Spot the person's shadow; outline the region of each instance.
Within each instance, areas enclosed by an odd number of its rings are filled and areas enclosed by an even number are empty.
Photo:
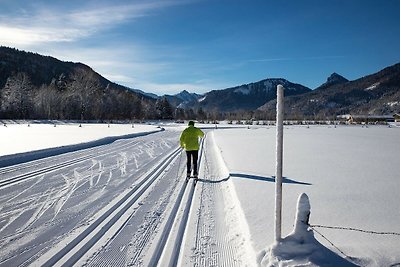
[[[227,181],[232,177],[239,178],[255,180],[269,182],[275,182],[275,178],[274,176],[270,177],[266,177],[262,176],[245,174],[239,173],[229,173],[231,174],[227,177],[217,180],[212,180],[200,178],[199,177],[198,182],[208,183],[212,184],[217,183],[221,183]],[[293,184],[304,185],[311,185],[313,184],[293,180],[286,177],[283,177],[283,183]]]
[[[230,176],[228,176],[228,177],[217,180],[212,180],[200,178],[199,177],[198,182],[208,183],[210,184],[221,183],[229,180],[230,178]]]

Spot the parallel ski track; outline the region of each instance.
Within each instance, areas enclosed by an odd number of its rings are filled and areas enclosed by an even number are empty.
[[[45,167],[23,174],[0,181],[0,188],[4,187],[39,176],[40,175],[64,168],[76,164],[80,163],[87,160],[94,159],[100,156],[108,155],[120,150],[121,148],[128,149],[140,143],[139,141],[132,141],[127,144],[126,143],[110,147],[102,151],[103,148],[98,147],[83,151],[75,153],[68,154],[67,158],[73,158],[67,161],[64,157],[61,163],[58,155],[56,158],[44,159],[38,160],[41,162],[36,162],[29,164],[24,164],[24,166],[12,166],[12,168],[7,168],[7,170],[2,169],[3,173],[15,171],[23,169],[31,168],[42,164],[42,162],[51,163],[55,162],[55,164]],[[96,152],[101,152],[101,154],[97,154]],[[2,174],[0,171],[0,177]]]
[[[165,194],[160,197],[148,211],[145,204],[137,212],[132,213],[128,219],[123,222],[123,224],[114,235],[85,265],[89,267],[94,266],[152,266],[156,263],[150,265],[148,261],[157,261],[153,255],[156,247],[158,248],[156,251],[160,252],[162,248],[160,238],[165,240],[168,236],[162,232],[169,232],[164,230],[166,224],[172,225],[174,216],[171,216],[171,209],[173,214],[177,214],[177,209],[182,201],[183,195],[188,184],[185,181],[184,172],[185,174],[186,164],[182,162],[182,157],[184,153],[180,153],[178,164],[175,165],[176,161],[160,180],[161,183],[168,181],[168,187],[162,187]],[[135,230],[131,230],[132,224],[138,225],[140,221],[140,226]],[[153,188],[153,193],[160,190],[160,186],[158,189]],[[147,202],[145,197],[144,202]],[[116,247],[120,248],[117,251]]]
[[[123,198],[110,208],[98,218],[87,228],[67,245],[44,263],[42,266],[53,266],[56,264],[73,249],[79,245],[82,247],[66,260],[62,266],[71,266],[77,262],[120,218],[139,198],[157,179],[173,160],[177,158],[181,151],[181,148],[177,148],[165,158],[138,184],[127,193]],[[83,240],[93,232],[98,232],[87,241]],[[103,226],[100,225],[107,220],[108,222]],[[120,209],[117,213],[113,215],[115,210]]]
[[[167,249],[166,245],[170,236],[174,224],[178,224],[178,234],[175,239],[174,246],[172,249],[171,259],[169,259],[169,266],[177,266],[178,260],[181,252],[181,246],[183,243],[184,236],[187,225],[190,212],[192,212],[192,203],[194,196],[196,182],[192,182],[189,188],[189,198],[186,203],[182,203],[184,195],[189,183],[185,182],[181,188],[173,208],[169,216],[166,224],[164,228],[160,239],[152,256],[150,261],[149,266],[157,266],[163,252]],[[198,163],[198,168],[200,168],[201,159],[202,159],[204,141],[206,136],[202,140],[199,152]],[[177,217],[179,209],[184,204],[184,209],[183,214],[181,220],[177,221]]]

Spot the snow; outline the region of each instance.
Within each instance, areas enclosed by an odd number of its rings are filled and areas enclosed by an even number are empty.
[[[349,266],[389,266],[400,263],[400,235],[374,235],[352,231],[316,228],[338,248],[334,247],[314,231],[308,228],[307,221],[312,225],[341,226],[381,232],[400,232],[400,214],[398,209],[400,184],[398,172],[398,154],[400,150],[400,127],[362,126],[290,126],[284,127],[282,240],[274,241],[274,189],[276,128],[267,126],[255,126],[219,125],[218,129],[208,125],[199,125],[206,133],[201,152],[199,175],[200,179],[194,187],[193,179],[184,183],[185,167],[184,153],[177,152],[179,134],[185,127],[174,124],[164,124],[165,132],[152,125],[129,125],[86,124],[81,127],[73,123],[61,125],[41,124],[0,126],[2,155],[38,150],[91,142],[114,135],[114,141],[38,160],[0,169],[0,265],[40,265],[64,251],[66,246],[74,242],[78,244],[62,261],[67,262],[78,255],[77,265],[94,266],[101,264],[116,266],[146,266],[157,253],[164,262],[177,261],[183,266]],[[5,187],[3,182],[13,176],[27,179]],[[96,232],[105,232],[95,240]],[[177,248],[173,240],[182,240]],[[86,252],[78,249],[90,246]],[[7,145],[8,152],[2,153]],[[87,231],[88,236],[80,238]]]
[[[42,158],[102,145],[111,143],[119,139],[130,138],[136,136],[150,133],[161,130],[154,125],[112,124],[87,124],[65,123],[49,124],[44,123],[34,124],[26,122],[18,123],[7,123],[3,122],[0,127],[0,167],[21,163]]]
[[[112,137],[150,131],[154,131],[156,127],[151,125],[136,124],[132,129],[132,124],[112,124],[108,128],[109,124],[82,124],[72,123],[56,124],[56,128],[53,124],[30,124],[26,123],[22,124],[10,123],[12,124],[6,124],[6,128],[3,123],[0,126],[0,148],[1,146],[0,156],[49,148],[71,145],[93,141],[108,137]]]
[[[297,209],[296,218],[294,222],[294,230],[288,236],[281,240],[277,241],[269,248],[259,254],[258,260],[261,266],[275,266],[279,265],[284,266],[334,266],[358,266],[347,261],[326,248],[315,239],[313,232],[308,227],[310,212],[311,209],[308,196],[304,193],[299,196],[297,204]]]
[[[204,97],[198,99],[198,102],[201,102],[205,100],[207,96],[206,94]]]
[[[244,95],[249,95],[251,91],[248,87],[240,87],[234,90],[235,93],[240,93]]]
[[[399,101],[395,101],[393,102],[388,102],[387,105],[391,107],[399,105],[400,103]]]
[[[287,83],[289,83],[285,80],[280,78],[275,78],[273,79],[269,79],[265,80],[263,84],[264,84],[265,88],[265,89],[267,92],[272,90],[273,92],[276,88],[277,84],[281,84],[281,85],[285,86],[285,90],[292,90],[292,88],[288,88]]]
[[[398,209],[400,183],[397,168],[398,151],[400,151],[400,132],[399,128],[377,127],[362,128],[355,126],[346,126],[334,128],[329,126],[311,127],[291,126],[284,129],[284,177],[287,177],[283,187],[283,236],[291,232],[294,215],[296,199],[301,193],[308,193],[312,207],[310,223],[331,226],[353,227],[367,230],[400,232],[400,216]],[[215,131],[216,140],[228,168],[249,227],[254,248],[258,252],[263,251],[274,243],[274,188],[275,148],[275,128],[258,128]],[[363,259],[363,266],[386,266],[400,262],[399,236],[384,235],[372,235],[355,232],[322,229],[320,231],[349,256]],[[324,241],[320,241],[336,253],[341,254]]]
[[[375,89],[380,83],[378,82],[379,83],[375,83],[363,90],[366,91],[370,91]]]
[[[272,90],[270,89],[275,88],[275,83],[272,82],[272,80],[267,80],[265,81],[264,82],[264,86],[265,86],[267,91]]]

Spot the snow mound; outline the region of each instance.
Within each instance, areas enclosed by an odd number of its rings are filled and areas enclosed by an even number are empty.
[[[281,240],[276,242],[266,249],[260,252],[257,259],[259,266],[306,266],[310,267],[315,266],[339,266],[343,267],[350,266],[357,266],[336,254],[324,246],[315,239],[313,231],[309,229],[308,224],[310,213],[310,205],[308,196],[304,193],[299,196],[297,207],[297,212],[293,232]]]

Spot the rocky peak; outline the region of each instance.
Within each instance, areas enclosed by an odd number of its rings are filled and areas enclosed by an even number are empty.
[[[349,80],[340,75],[335,72],[328,77],[326,82],[316,89],[322,89],[327,88],[334,85],[341,84],[348,82]]]
[[[179,93],[175,95],[175,96],[183,101],[189,101],[198,100],[196,99],[200,96],[198,94],[194,93],[190,93],[186,90],[184,90]]]
[[[329,76],[327,80],[327,83],[334,84],[343,83],[348,82],[348,80],[342,76],[334,72],[334,73]]]

